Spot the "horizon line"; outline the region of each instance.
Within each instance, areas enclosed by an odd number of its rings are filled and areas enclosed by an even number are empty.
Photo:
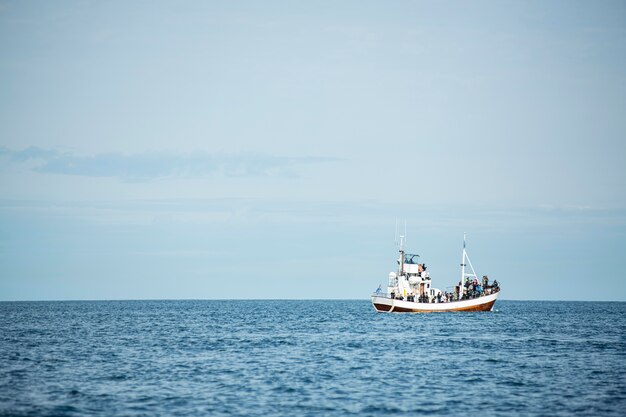
[[[0,300],[0,303],[39,302],[101,302],[120,301],[124,302],[139,301],[370,301],[369,299],[363,298],[168,298],[121,298],[117,299],[36,299],[30,300],[26,299],[20,300]],[[498,301],[534,302],[586,302],[590,303],[597,302],[624,303],[626,300],[576,300],[540,299],[502,299]]]

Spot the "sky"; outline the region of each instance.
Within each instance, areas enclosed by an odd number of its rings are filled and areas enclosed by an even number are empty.
[[[500,281],[504,300],[626,300],[626,278],[623,266],[626,241],[626,6],[623,1],[225,1],[60,1],[0,1],[0,300],[320,298],[365,300],[396,268],[395,222],[406,236],[406,249],[427,264],[434,286],[445,289],[459,281],[463,233],[467,232],[467,249],[477,273]]]

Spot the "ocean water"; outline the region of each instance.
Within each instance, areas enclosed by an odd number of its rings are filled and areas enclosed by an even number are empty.
[[[495,416],[502,415],[547,416],[571,415],[626,416],[626,303],[497,301],[494,313],[376,314],[367,301],[93,301],[89,302],[0,302],[0,415],[67,416],[151,416],[212,415],[289,416],[468,415]]]

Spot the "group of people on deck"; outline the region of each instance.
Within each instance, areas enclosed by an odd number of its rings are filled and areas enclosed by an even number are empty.
[[[406,294],[407,301],[423,303],[444,303],[477,298],[483,295],[488,295],[499,291],[499,285],[496,279],[490,286],[488,276],[484,275],[480,284],[476,277],[472,280],[468,277],[465,278],[465,282],[462,286],[461,280],[452,292],[439,292],[434,296],[430,296],[425,291],[419,295],[415,294]],[[402,295],[391,292],[391,298],[401,300],[405,299]],[[459,293],[463,294],[459,299]],[[381,290],[379,286],[377,293]]]
[[[499,285],[496,279],[490,286],[488,276],[484,275],[482,279],[482,286],[479,282],[476,276],[473,281],[468,277],[465,278],[465,282],[463,285],[463,289],[462,293],[461,300],[468,299],[476,298],[481,296],[490,294],[499,291]],[[460,293],[459,288],[461,284],[460,280],[458,286],[454,288],[456,290],[454,295],[456,296]]]
[[[428,297],[423,296],[418,299],[418,302],[430,302],[443,303],[476,298],[484,295],[488,295],[499,291],[499,285],[496,279],[490,286],[488,276],[483,276],[481,285],[476,277],[473,281],[466,277],[461,298],[459,300],[459,287],[462,285],[460,281],[454,292],[444,292],[438,293],[436,297],[429,301]]]

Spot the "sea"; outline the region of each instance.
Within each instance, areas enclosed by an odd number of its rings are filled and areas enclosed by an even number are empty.
[[[0,302],[0,416],[377,416],[457,416],[468,415],[493,416],[626,416],[626,302],[601,302],[498,301],[493,312],[416,314],[376,313],[368,300],[331,301],[323,300],[203,300],[161,301]]]

